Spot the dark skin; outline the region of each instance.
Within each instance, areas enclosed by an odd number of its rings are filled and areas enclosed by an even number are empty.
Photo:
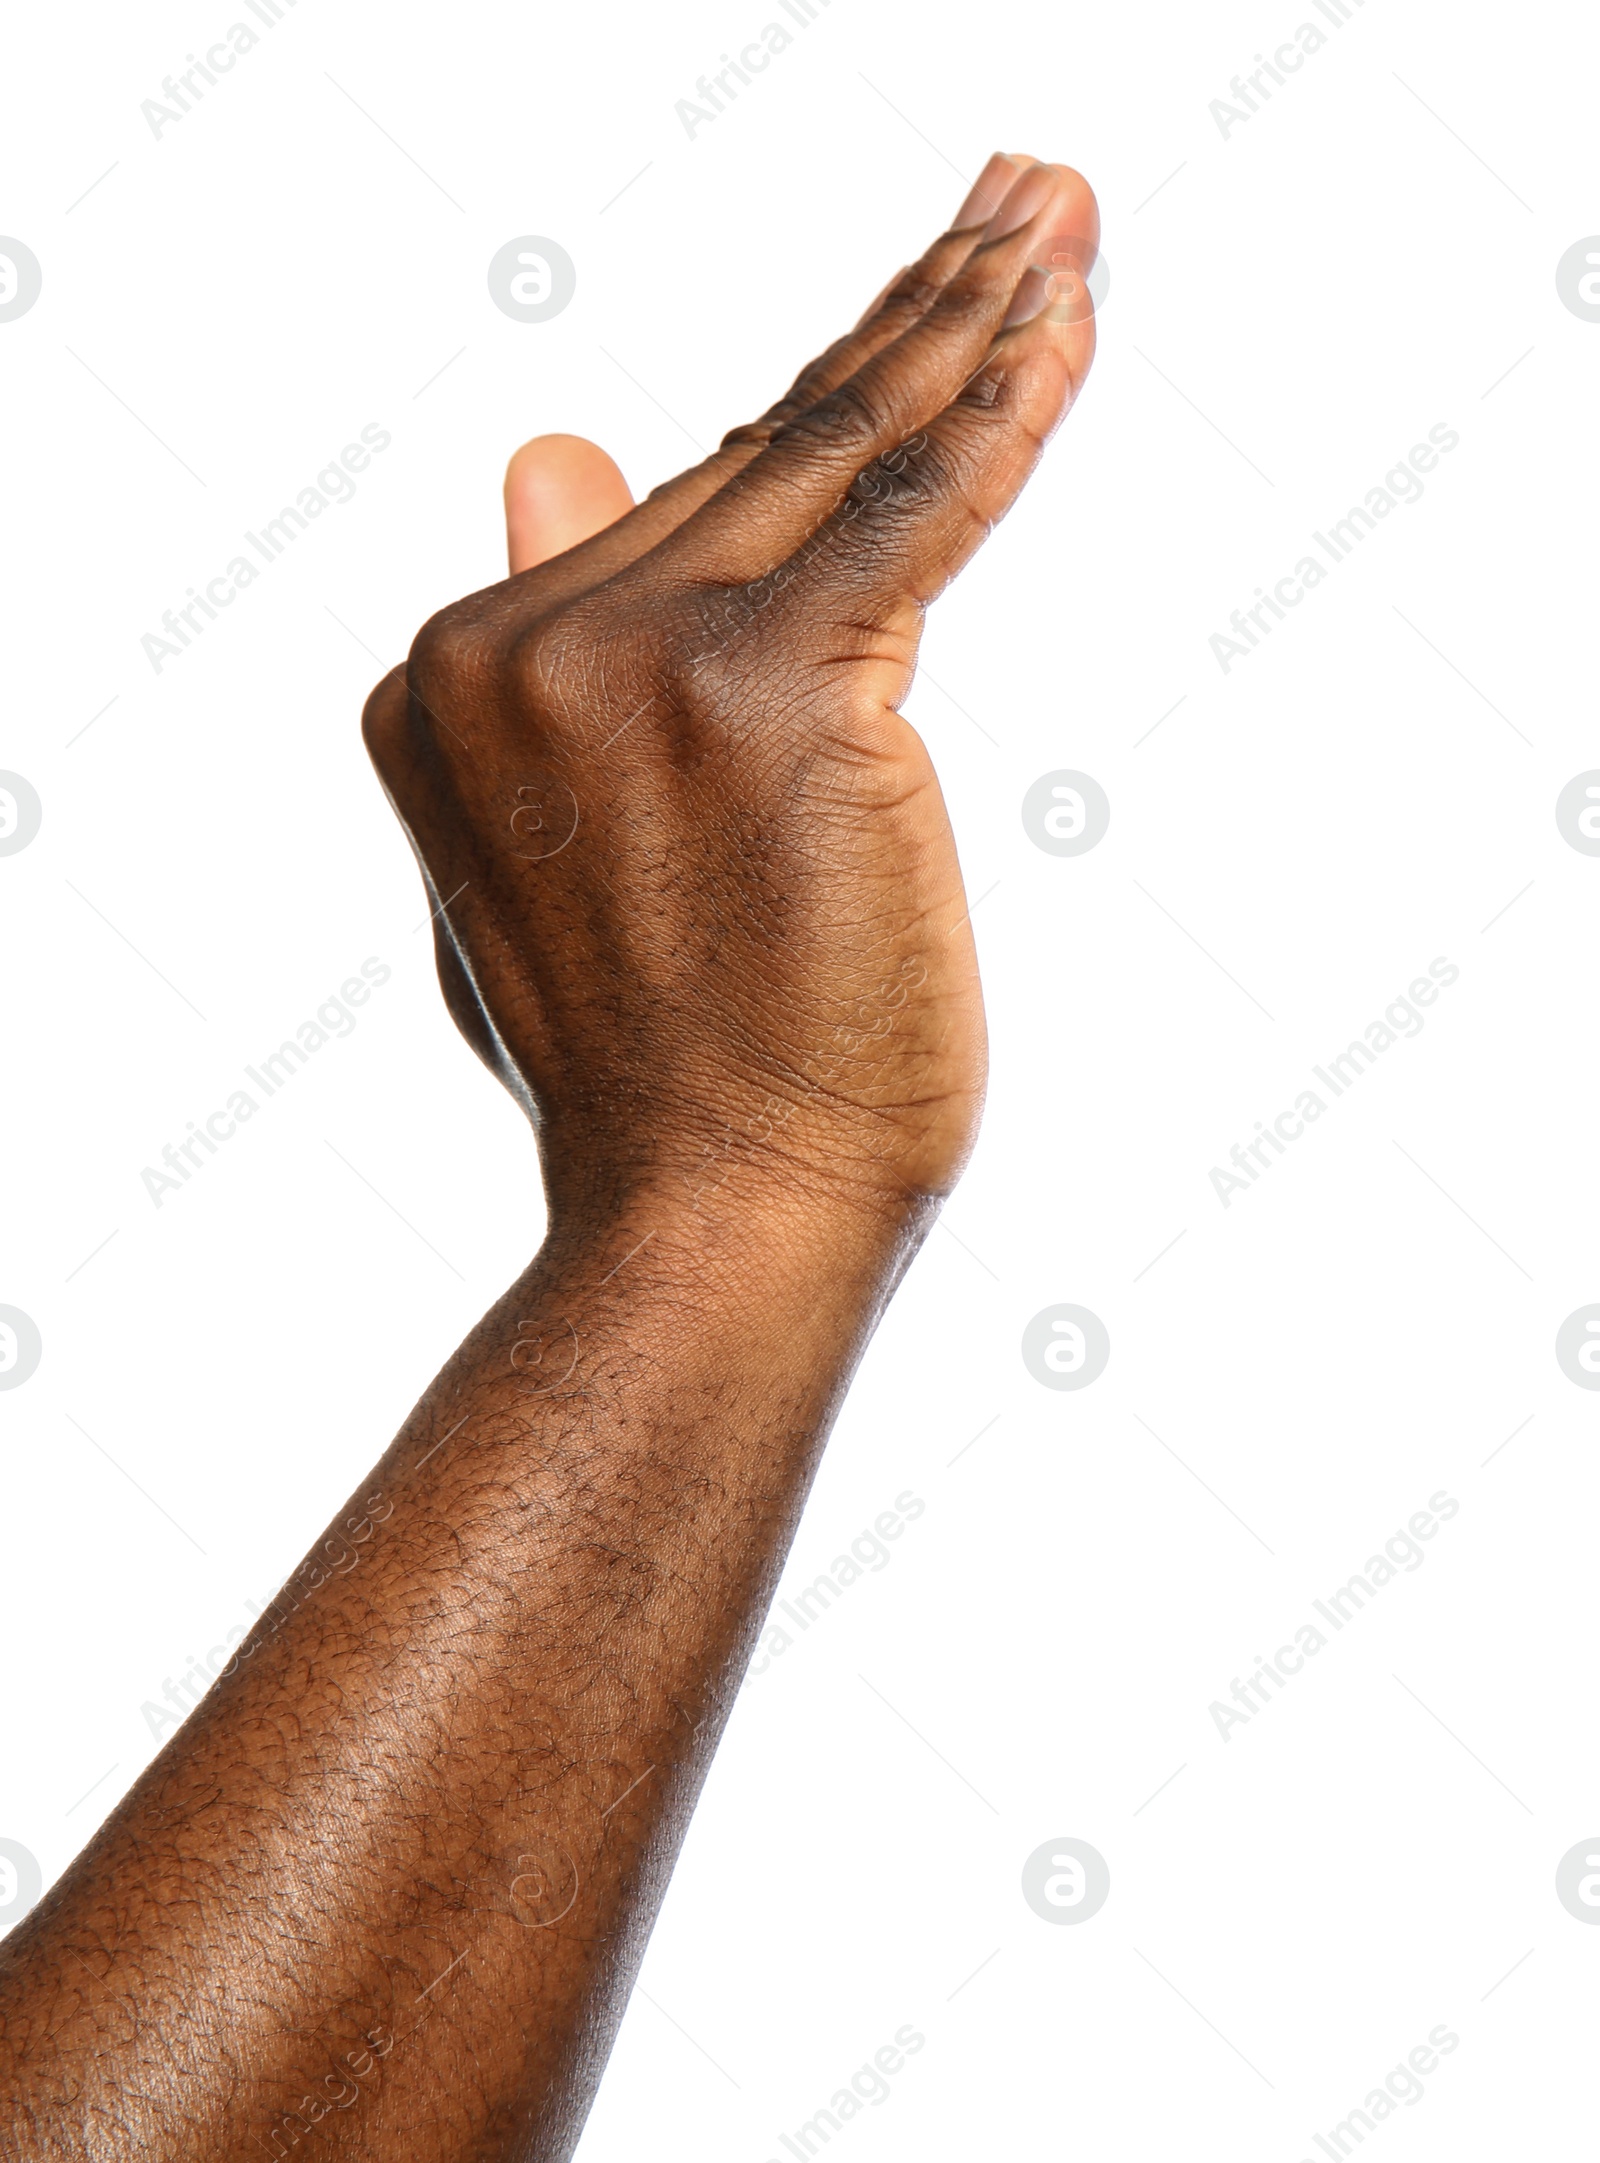
[[[953,227],[765,417],[635,508],[605,455],[571,438],[539,439],[515,459],[506,485],[513,577],[436,615],[367,705],[366,740],[428,882],[446,998],[460,1027],[537,1125],[550,1227],[534,1263],[466,1340],[218,1683],[0,1955],[0,2087],[15,2152],[34,2158],[239,2159],[294,2152],[423,2162],[565,2158],[577,2141],[703,1775],[778,1577],[827,1433],[874,1323],[972,1147],[986,1071],[981,998],[956,855],[931,762],[897,707],[910,683],[923,611],[1010,505],[1089,369],[1094,326],[1081,289],[1099,226],[1088,185],[1068,169],[996,157]]]

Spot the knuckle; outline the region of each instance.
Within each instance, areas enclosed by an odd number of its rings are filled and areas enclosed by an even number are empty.
[[[759,451],[768,445],[776,428],[788,417],[784,410],[784,406],[782,402],[766,415],[756,421],[739,424],[725,433],[719,445],[719,453],[749,449]]]
[[[922,263],[912,266],[886,295],[878,313],[879,319],[891,321],[902,318],[911,321],[925,315],[938,299],[945,286],[932,259],[925,259]]]
[[[572,652],[583,638],[577,625],[564,632],[548,617],[517,628],[497,661],[497,673],[512,685],[521,705],[540,712],[559,707],[562,702],[563,654]]]
[[[480,688],[490,661],[489,644],[483,633],[458,606],[432,616],[418,632],[409,651],[406,667],[407,681],[413,690],[426,700],[441,700]]]
[[[691,711],[716,702],[728,669],[729,655],[743,643],[753,626],[757,610],[741,588],[706,587],[696,594],[691,605],[675,613],[670,632],[655,643],[650,675],[669,708]]]
[[[963,337],[991,328],[1002,300],[1009,298],[1015,272],[1006,260],[990,253],[990,249],[998,251],[1004,244],[997,242],[980,251],[966,269],[945,288],[929,318],[940,331]]]
[[[926,433],[920,433],[873,462],[857,475],[848,493],[850,500],[876,513],[914,513],[946,493],[952,481],[951,461]]]
[[[719,735],[724,727],[752,710],[752,700],[770,698],[791,654],[793,622],[788,604],[799,571],[784,563],[763,579],[744,585],[702,587],[673,615],[672,634],[654,645],[649,683],[638,695],[654,694],[654,722],[682,732],[685,742]]]
[[[520,741],[537,744],[546,755],[574,755],[597,714],[627,711],[647,696],[662,640],[659,612],[612,589],[603,601],[589,595],[514,629],[496,660],[494,688],[514,718]]]
[[[547,754],[574,755],[597,724],[602,736],[621,722],[630,727],[645,717],[661,697],[691,688],[698,659],[726,642],[722,610],[735,608],[738,594],[707,586],[683,590],[626,574],[596,594],[583,597],[514,630],[498,662],[496,685],[513,708],[521,738],[537,742]]]
[[[883,417],[875,400],[857,380],[850,380],[833,390],[793,420],[780,427],[772,442],[775,449],[813,455],[830,462],[855,454],[878,438],[883,426]]]
[[[860,352],[859,335],[853,332],[837,338],[802,369],[783,396],[765,411],[755,425],[769,438],[780,428],[803,416],[839,382],[846,380],[853,372],[850,360]]]
[[[364,705],[361,718],[362,736],[370,758],[381,775],[392,762],[404,741],[407,702],[404,672],[398,667],[390,672],[373,688]]]

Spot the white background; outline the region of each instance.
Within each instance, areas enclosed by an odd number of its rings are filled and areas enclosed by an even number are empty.
[[[1461,2044],[1369,2140],[1397,2158],[1567,2151],[1589,2088],[1600,1941],[1556,1902],[1557,1860],[1600,1829],[1595,1413],[1552,1355],[1558,1323],[1600,1293],[1594,1110],[1596,860],[1561,840],[1555,795],[1600,758],[1593,652],[1594,383],[1600,331],[1561,306],[1555,263],[1600,224],[1592,141],[1599,31],[1583,11],[1367,1],[1338,33],[1304,3],[925,12],[839,0],[693,141],[673,105],[779,13],[776,0],[566,12],[475,0],[444,10],[305,0],[159,141],[138,108],[245,9],[211,1],[13,22],[0,222],[43,262],[42,300],[0,333],[5,455],[3,766],[39,790],[43,831],[0,868],[9,1105],[0,1295],[42,1330],[38,1373],[0,1400],[7,1709],[0,1828],[58,1874],[156,1748],[141,1706],[271,1593],[539,1234],[533,1144],[442,1012],[415,870],[358,742],[360,698],[434,607],[499,575],[498,478],[515,443],[551,428],[595,435],[642,492],[766,402],[944,222],[994,146],[1070,160],[1099,191],[1111,283],[1092,382],[1021,505],[932,618],[910,708],[943,770],[975,913],[993,1040],[992,1098],[976,1160],[882,1327],[834,1437],[789,1572],[803,1586],[906,1488],[927,1504],[878,1571],[746,1686],[671,1890],[582,2154],[765,2159],[907,2021],[928,2043],[828,2154],[1301,2158],[1440,2022]],[[139,1177],[369,955],[394,971],[358,1020],[158,1211]],[[159,676],[139,641],[371,421],[394,437],[359,485]],[[1269,639],[1224,676],[1206,642],[1441,421],[1461,445]],[[1328,1115],[1225,1210],[1207,1176],[1439,955],[1460,979]],[[1224,1742],[1207,1710],[1441,1488],[1460,1513],[1268,1709]],[[1081,1394],[1042,1390],[1020,1363],[1024,1323],[1057,1300],[1089,1305],[1110,1329],[1110,1366]],[[489,256],[524,233],[555,237],[578,265],[577,299],[547,325],[514,324],[488,301]],[[1109,836],[1077,860],[1037,852],[1018,820],[1024,789],[1061,766],[1089,771],[1111,797]],[[1107,1857],[1112,1895],[1087,1925],[1050,1927],[1020,1897],[1024,1858],[1067,1834]],[[1207,104],[1309,19],[1329,42],[1225,140]]]

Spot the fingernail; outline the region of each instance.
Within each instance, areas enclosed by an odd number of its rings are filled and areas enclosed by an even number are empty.
[[[1006,237],[1026,224],[1051,198],[1059,185],[1059,176],[1054,166],[1040,165],[1032,168],[1018,179],[1004,199],[988,226],[986,236],[990,240]]]
[[[1056,323],[1074,323],[1087,319],[1095,310],[1081,262],[1087,251],[1086,243],[1075,240],[1059,240],[1049,243],[1044,262],[1031,263],[1017,287],[1000,329],[1008,329],[1031,320],[1048,310]]]
[[[1046,308],[1052,299],[1053,277],[1035,267],[1030,267],[1017,287],[1000,328],[1006,330],[1031,320]]]
[[[991,156],[951,223],[953,230],[985,225],[992,218],[1026,161],[1008,154],[996,153]]]

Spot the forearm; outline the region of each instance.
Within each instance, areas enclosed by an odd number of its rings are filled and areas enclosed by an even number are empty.
[[[592,1230],[557,1238],[462,1347],[207,1699],[1,1956],[8,2096],[41,2155],[246,2156],[301,2151],[441,2157],[565,2154],[575,2140],[694,1798],[851,1369],[916,1235],[914,1224],[814,1208],[746,1209],[720,1189],[712,1206],[643,1203]]]

